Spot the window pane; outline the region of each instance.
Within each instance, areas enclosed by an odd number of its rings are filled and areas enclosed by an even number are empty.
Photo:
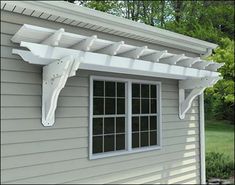
[[[151,99],[151,113],[156,113],[156,99]]]
[[[93,84],[93,92],[94,96],[104,96],[104,81],[94,81]]]
[[[104,136],[104,152],[110,151],[114,151],[114,135],[107,135],[109,136]]]
[[[96,135],[103,134],[103,118],[93,118],[93,135]]]
[[[156,145],[157,143],[157,131],[151,131],[150,134],[150,145]]]
[[[148,130],[148,117],[147,116],[143,116],[142,118],[141,116],[141,131]]]
[[[113,133],[114,133],[114,118],[104,118],[104,134]]]
[[[139,146],[139,133],[132,133],[132,148],[140,147]]]
[[[148,142],[148,132],[141,132],[141,146],[148,146],[149,145]]]
[[[149,99],[142,99],[141,102],[141,113],[149,113]]]
[[[140,84],[132,84],[132,97],[140,97]]]
[[[93,101],[93,114],[96,115],[103,115],[104,113],[104,98],[94,98]]]
[[[115,90],[116,92],[115,86],[115,82],[105,82],[105,96],[114,97],[115,97]]]
[[[132,114],[139,114],[140,112],[140,100],[138,99],[132,99]]]
[[[149,96],[149,85],[145,84],[142,84],[141,87],[141,97],[143,97],[148,98]]]
[[[115,114],[115,98],[105,98],[105,114]]]
[[[150,119],[150,130],[156,130],[157,128],[157,123],[156,116],[151,116]]]
[[[125,134],[120,134],[116,135],[116,150],[121,150],[125,149]]]
[[[117,98],[117,114],[125,114],[125,99],[123,98]]]
[[[101,136],[94,136],[93,139],[93,153],[99,153],[103,152],[102,149],[103,141],[103,137]]]
[[[124,133],[125,131],[125,117],[120,117],[116,118],[116,133]]]
[[[156,85],[151,85],[151,98],[156,98]]]
[[[117,96],[120,97],[125,97],[125,83],[117,83]]]
[[[132,117],[132,131],[139,131],[139,117]]]

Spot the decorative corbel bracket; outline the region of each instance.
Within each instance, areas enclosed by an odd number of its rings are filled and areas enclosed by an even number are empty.
[[[203,93],[204,90],[208,87],[210,87],[214,85],[217,81],[221,79],[221,77],[204,77],[206,78],[195,79],[191,79],[183,80],[179,81],[179,118],[184,120],[186,112],[189,110],[193,101],[196,97],[197,96]],[[192,89],[191,91],[185,99],[185,90],[187,90],[188,89]]]
[[[24,60],[32,64],[38,64],[42,65],[43,63],[42,86],[42,124],[47,127],[49,126],[53,126],[53,125],[55,121],[55,112],[57,105],[58,98],[61,91],[64,87],[67,81],[68,77],[75,76],[81,62],[81,58],[83,53],[80,53],[80,55],[69,55],[60,59],[51,59],[43,58],[39,56],[35,55],[31,52],[23,50],[13,49],[13,53],[16,54],[20,55]]]
[[[42,98],[42,124],[45,126],[51,126],[54,124],[55,118],[55,112],[57,105],[57,103],[60,92],[64,87],[68,78],[68,77],[75,76],[77,70],[80,64],[80,61],[72,56],[68,56],[68,57],[63,58],[60,60],[55,61],[43,67]]]

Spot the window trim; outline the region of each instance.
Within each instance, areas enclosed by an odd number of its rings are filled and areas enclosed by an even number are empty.
[[[89,89],[89,128],[88,132],[89,138],[89,145],[88,149],[89,157],[90,160],[115,156],[134,153],[149,151],[160,149],[162,148],[162,122],[161,115],[162,117],[161,108],[162,110],[161,101],[162,97],[161,96],[161,81],[144,80],[120,78],[116,77],[102,76],[98,76],[92,75],[90,76]],[[126,104],[125,106],[127,111],[125,115],[126,121],[126,125],[125,129],[126,135],[126,146],[125,150],[115,151],[93,154],[92,151],[93,145],[92,141],[93,133],[93,81],[95,80],[106,80],[118,82],[125,82],[125,91]],[[147,84],[157,85],[157,119],[157,140],[158,144],[153,146],[148,146],[137,148],[132,148],[132,83]]]

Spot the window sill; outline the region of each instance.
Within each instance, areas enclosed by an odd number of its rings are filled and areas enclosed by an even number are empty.
[[[102,153],[98,154],[94,154],[89,157],[89,160],[92,160],[104,158],[117,156],[131,154],[144,152],[156,150],[160,150],[162,147],[158,145],[159,146],[155,146],[149,147],[150,146],[140,148],[136,148],[129,151],[125,150],[122,150],[114,152],[113,151],[109,152]]]

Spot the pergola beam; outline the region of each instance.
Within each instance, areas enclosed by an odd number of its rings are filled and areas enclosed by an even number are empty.
[[[61,29],[60,29],[56,31],[47,38],[40,43],[43,44],[53,46],[57,46],[59,45],[59,41],[60,41],[62,36],[65,31],[62,27]]]
[[[180,60],[186,56],[183,54],[180,55],[174,55],[169,57],[163,58],[159,60],[160,63],[164,63],[172,65],[174,65]]]
[[[177,62],[177,65],[186,67],[190,67],[195,63],[201,60],[200,57],[195,57],[197,58],[189,58],[181,60]]]
[[[143,53],[146,49],[147,51],[147,46],[142,46],[144,47],[139,47],[133,50],[125,52],[120,54],[119,56],[131,58],[136,59],[140,58],[140,57]]]
[[[205,67],[206,70],[214,71],[218,71],[216,70],[218,69],[224,65],[226,63],[216,63],[214,62]]]
[[[146,55],[142,57],[141,58],[141,59],[154,62],[159,62],[159,60],[165,56],[166,53],[167,55],[167,50],[163,50],[163,51],[156,52],[152,54]]]
[[[97,38],[97,36],[95,35],[92,36],[87,38],[85,39],[84,39],[76,44],[70,47],[73,49],[85,51],[90,51],[91,48],[94,42]]]
[[[121,47],[122,46],[124,45],[124,41],[119,41],[121,42],[117,42],[106,47],[98,50],[99,51],[95,51],[97,52],[113,56],[114,55],[116,55]]]
[[[210,62],[206,62],[199,60],[201,61],[198,61],[193,64],[192,65],[193,68],[199,69],[203,69],[204,70],[206,66],[210,65],[212,63]]]

